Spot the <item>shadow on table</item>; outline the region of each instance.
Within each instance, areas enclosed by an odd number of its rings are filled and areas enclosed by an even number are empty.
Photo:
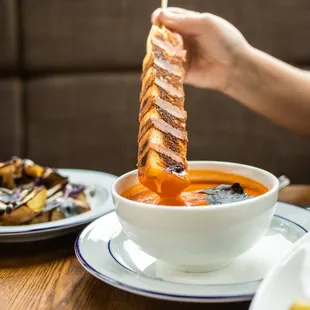
[[[74,256],[74,243],[77,237],[84,227],[82,227],[76,232],[68,234],[58,237],[51,239],[39,241],[32,242],[18,243],[4,243],[0,244],[1,250],[1,268],[8,268],[21,267],[41,264],[66,257],[70,256]]]

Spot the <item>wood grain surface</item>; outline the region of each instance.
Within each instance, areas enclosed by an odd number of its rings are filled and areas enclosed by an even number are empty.
[[[87,273],[81,266],[74,255],[73,246],[77,233],[52,240],[21,244],[0,244],[1,251],[0,286],[0,310],[15,309],[31,310],[38,309],[42,310],[49,309],[87,309],[128,310],[133,309],[138,310],[173,309],[238,309],[242,310],[248,309],[249,303],[224,304],[220,305],[216,304],[212,305],[168,302],[139,296],[116,289],[104,283]]]
[[[249,306],[249,302],[241,303],[219,304],[194,304],[163,301],[139,296],[116,289],[104,283],[87,273],[78,262],[74,254],[73,245],[78,233],[75,233],[51,240],[20,244],[0,244],[0,310],[19,310],[71,309],[132,310],[179,309],[183,310],[214,309],[246,310]],[[299,196],[308,197],[310,186],[302,190],[298,186],[296,190],[287,189],[286,193],[282,195],[282,201],[295,201]],[[310,197],[309,202],[304,199],[302,203],[310,205]]]

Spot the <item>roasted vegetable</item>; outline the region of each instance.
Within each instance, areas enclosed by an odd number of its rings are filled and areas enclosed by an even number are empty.
[[[0,219],[3,225],[18,225],[28,221],[34,218],[44,208],[47,196],[47,189],[43,188],[35,188],[29,191],[27,190],[21,192],[19,196],[15,197],[12,195],[11,199],[6,208]]]
[[[70,198],[59,197],[47,203],[45,207],[35,218],[28,222],[28,224],[33,224],[45,222],[50,221],[54,221],[59,220],[73,216],[86,212],[90,210],[90,208],[87,202],[74,199]]]
[[[0,178],[1,183],[0,186],[3,187],[10,189],[13,189],[15,186],[15,184],[13,176],[15,169],[14,163],[11,161],[3,163],[0,164]]]
[[[21,159],[14,156],[11,160],[0,164],[0,225],[8,225],[31,224],[46,222],[73,216],[91,210],[86,200],[85,186],[78,184],[70,184],[68,178],[60,174],[54,169],[47,167],[43,167],[28,159]]]
[[[26,160],[24,164],[24,172],[25,174],[30,176],[34,178],[38,178],[41,177],[44,172],[45,168],[33,163],[32,161]]]
[[[30,224],[37,224],[47,222],[51,221],[50,220],[49,213],[47,212],[42,212],[35,216],[32,220],[31,220],[25,223]]]

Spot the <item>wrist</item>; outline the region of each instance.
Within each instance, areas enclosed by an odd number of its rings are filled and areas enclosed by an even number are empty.
[[[234,60],[230,69],[225,87],[221,91],[226,95],[235,97],[235,95],[241,87],[247,85],[249,81],[250,76],[250,72],[252,72],[256,62],[258,56],[257,54],[257,50],[253,47],[251,45],[247,44],[235,54]]]

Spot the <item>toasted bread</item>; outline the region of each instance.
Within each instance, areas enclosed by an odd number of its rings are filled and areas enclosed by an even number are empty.
[[[184,74],[184,65],[186,53],[183,47],[183,41],[181,36],[166,29],[152,26],[147,42],[147,52],[143,62],[142,85],[140,96],[140,106],[139,119],[140,125],[138,139],[138,173],[139,179],[142,184],[163,197],[174,197],[181,193],[184,188],[188,186],[189,180],[187,170],[188,166],[186,158],[188,141],[186,129],[186,121],[187,115],[184,109],[184,92],[183,88]]]

